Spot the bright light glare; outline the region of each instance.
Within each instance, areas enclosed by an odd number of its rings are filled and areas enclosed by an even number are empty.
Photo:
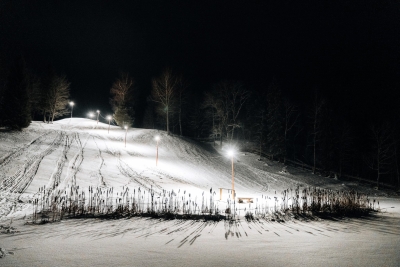
[[[97,109],[97,113],[100,113],[99,109],[98,111]]]
[[[74,102],[72,100],[69,104],[70,106],[74,106]]]
[[[127,127],[129,126],[124,126],[125,129],[129,128]]]
[[[233,150],[229,150],[228,152],[228,156],[233,157],[235,153],[234,152]]]
[[[159,141],[160,139],[159,135],[158,137],[157,135],[155,138],[156,141]]]
[[[89,115],[88,116],[91,118],[95,115],[91,112],[87,114]]]
[[[107,117],[107,120],[111,120],[112,118],[109,114]]]

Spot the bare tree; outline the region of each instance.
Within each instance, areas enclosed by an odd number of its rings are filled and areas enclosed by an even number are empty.
[[[319,96],[317,92],[315,92],[314,100],[311,112],[311,122],[312,126],[311,133],[312,138],[313,154],[313,173],[314,175],[316,171],[317,151],[317,144],[318,144],[321,133],[321,129],[322,117],[323,109],[325,104],[325,100]]]
[[[267,118],[265,109],[261,107],[257,115],[257,120],[255,124],[256,130],[256,140],[258,141],[259,145],[259,160],[263,159],[262,158],[262,149],[264,146],[266,142],[266,133],[265,135],[266,129],[266,122]]]
[[[198,138],[201,136],[204,131],[207,131],[207,127],[205,125],[210,122],[207,119],[207,115],[204,114],[206,114],[211,110],[207,108],[205,109],[199,101],[197,98],[192,101],[190,106],[189,109],[189,122],[188,120],[189,127],[193,133],[193,137]],[[214,147],[215,145],[215,137],[214,139]]]
[[[288,140],[288,137],[289,133],[294,127],[297,123],[300,116],[300,114],[297,106],[289,101],[290,100],[285,99],[284,102],[284,121],[285,119],[284,130],[285,140]]]
[[[338,140],[336,143],[336,147],[338,160],[339,176],[340,178],[341,176],[343,171],[343,167],[345,166],[347,162],[351,160],[352,156],[352,152],[351,145],[353,141],[353,138],[350,126],[346,123],[342,124],[340,127],[338,135]]]
[[[69,94],[70,87],[69,89],[70,83],[67,81],[66,76],[60,76],[56,75],[52,78],[47,95],[47,104],[49,112],[49,117],[51,118],[51,122],[53,122],[55,118],[66,114],[69,112],[68,107],[70,92]]]
[[[284,159],[286,155],[285,124],[285,120],[284,108],[282,98],[282,93],[280,88],[274,80],[270,85],[268,89],[267,98],[267,130],[268,128],[267,136],[267,140],[269,152],[271,153],[272,159],[277,156],[278,160]]]
[[[398,140],[395,140],[394,148],[393,152],[394,156],[393,158],[394,164],[394,169],[397,180],[397,187],[400,188],[400,174],[399,165],[398,160],[399,162],[398,153]]]
[[[288,100],[286,98],[284,101],[284,134],[286,150],[288,149],[289,137],[289,133],[294,127],[297,123],[300,116],[298,109],[299,108]],[[286,154],[284,157],[284,164],[286,161]]]
[[[167,134],[170,134],[170,117],[173,113],[176,106],[176,99],[178,79],[172,72],[170,69],[166,69],[161,75],[161,76],[152,80],[152,97],[153,101],[159,104],[158,112],[165,116],[167,132]]]
[[[214,95],[212,93],[206,92],[204,97],[204,101],[202,105],[201,104],[201,109],[205,110],[205,117],[207,121],[211,121],[211,135],[213,138],[213,142],[215,147],[215,142],[216,138],[218,135],[218,131],[216,131],[217,127],[216,126],[217,122],[216,113],[216,103]]]
[[[114,112],[114,118],[118,125],[122,126],[131,126],[133,123],[133,112],[132,107],[133,103],[132,102],[134,86],[134,82],[131,76],[127,73],[121,73],[119,78],[114,82],[110,90],[112,97],[110,100],[111,105]]]
[[[133,80],[128,73],[121,73],[119,78],[114,82],[110,90],[112,97],[110,101],[111,104],[114,111],[119,107],[125,105],[131,100],[134,87],[134,82]]]
[[[390,173],[392,171],[391,169],[393,154],[393,130],[390,123],[386,122],[379,125],[374,125],[370,126],[370,130],[372,143],[370,154],[368,158],[366,158],[367,163],[370,169],[377,171],[377,187],[379,190],[379,185],[382,175]]]
[[[179,124],[180,136],[184,135],[183,134],[182,127],[182,122],[183,112],[182,112],[184,108],[187,103],[186,89],[188,88],[188,84],[187,83],[183,78],[182,76],[178,76],[176,81],[177,85],[177,90],[178,96],[177,94],[178,114],[178,120]]]
[[[231,142],[234,136],[234,131],[236,128],[240,128],[240,124],[238,122],[238,118],[241,110],[249,95],[249,92],[243,87],[241,83],[237,82],[229,81],[224,81],[219,84],[222,94],[224,98],[224,102],[226,102],[227,110],[227,116],[229,119],[229,125],[231,128]]]
[[[223,81],[215,85],[214,92],[206,93],[203,107],[209,109],[209,114],[212,118],[212,129],[213,135],[220,135],[220,143],[222,147],[222,141],[224,134],[228,139],[231,132],[231,141],[233,138],[235,129],[241,127],[238,120],[240,112],[249,95],[248,91],[244,89],[242,85],[238,82],[232,81]]]
[[[212,121],[212,127],[211,131],[215,142],[215,138],[219,136],[220,140],[220,145],[222,148],[222,141],[225,129],[226,133],[228,122],[228,116],[226,102],[224,98],[220,97],[220,91],[214,90],[216,91],[205,93],[205,99],[202,107],[207,109],[206,116],[211,117]]]

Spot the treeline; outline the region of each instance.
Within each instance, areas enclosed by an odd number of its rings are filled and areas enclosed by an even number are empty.
[[[14,62],[8,67],[2,67],[0,77],[0,127],[13,130],[20,130],[29,126],[34,117],[40,114],[43,118],[43,122],[52,123],[55,118],[65,115],[69,112],[68,106],[70,94],[70,84],[65,75],[59,75],[51,70],[43,77],[36,76],[27,66],[22,57]]]
[[[147,97],[147,103],[141,125],[135,124],[135,108],[138,100],[133,78],[124,73],[116,81],[111,90],[111,101],[116,122],[121,126],[134,124],[145,128],[166,130],[168,134],[174,134],[204,140],[208,140],[219,146],[224,142],[265,155],[285,163],[311,166],[313,173],[333,177],[350,176],[366,178],[373,181],[378,188],[384,183],[400,187],[399,162],[399,139],[398,114],[381,114],[372,118],[360,111],[355,115],[349,116],[350,111],[341,105],[342,99],[331,97],[323,91],[318,89],[312,90],[306,101],[301,101],[283,91],[278,81],[274,80],[264,88],[249,88],[239,81],[225,80],[217,83],[207,90],[192,90],[192,86],[182,75],[174,73],[171,69],[166,69],[160,76],[153,79],[151,93]]]

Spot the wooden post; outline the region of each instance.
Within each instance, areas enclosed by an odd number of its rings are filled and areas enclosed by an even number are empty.
[[[220,188],[220,200],[222,200],[222,188]]]

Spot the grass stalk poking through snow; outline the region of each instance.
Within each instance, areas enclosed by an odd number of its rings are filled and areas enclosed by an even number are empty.
[[[67,218],[91,217],[108,218],[116,218],[137,216],[170,219],[194,219],[219,220],[224,219],[233,220],[240,219],[242,213],[246,220],[262,219],[283,221],[289,218],[316,217],[335,217],[354,216],[361,217],[379,208],[379,202],[372,201],[365,195],[352,191],[336,191],[312,187],[289,189],[283,191],[280,196],[276,193],[272,196],[263,195],[259,198],[254,198],[254,203],[240,204],[229,198],[223,202],[216,200],[216,193],[211,188],[208,196],[203,192],[202,196],[197,204],[198,198],[185,190],[183,192],[171,190],[154,191],[152,187],[147,190],[139,187],[132,190],[127,187],[123,187],[121,192],[114,192],[114,188],[91,187],[84,189],[69,185],[64,191],[54,190],[41,187],[32,202],[32,223],[42,223],[58,221]]]

